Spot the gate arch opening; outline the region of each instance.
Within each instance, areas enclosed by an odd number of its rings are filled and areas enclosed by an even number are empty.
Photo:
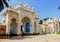
[[[26,17],[22,18],[22,20],[23,30],[21,30],[25,32],[23,33],[30,33],[31,26],[31,22],[30,18]]]
[[[11,25],[10,34],[17,34],[17,27],[16,20],[17,19],[13,18],[11,20]]]
[[[27,22],[25,24],[25,32],[28,33],[30,32],[30,24],[31,23]]]

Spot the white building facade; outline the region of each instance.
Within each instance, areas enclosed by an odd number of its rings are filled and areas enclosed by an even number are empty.
[[[60,31],[59,22],[57,18],[51,18],[53,19],[49,19],[46,21],[43,20],[42,29],[42,33],[48,33],[59,32]]]
[[[20,3],[17,7],[13,8],[12,9],[11,5],[8,7],[2,15],[2,23],[6,25],[6,34],[11,34],[9,33],[17,34],[21,34],[22,32],[27,33],[31,33],[31,34],[35,33],[39,33],[39,23],[38,18],[39,20],[37,13],[35,13],[33,8],[30,8],[28,4],[27,3],[24,5],[23,5]]]

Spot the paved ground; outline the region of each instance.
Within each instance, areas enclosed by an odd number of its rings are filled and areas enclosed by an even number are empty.
[[[19,37],[15,37],[8,39],[0,39],[0,42],[60,42],[60,35],[57,35],[53,34],[55,35],[51,34],[46,34],[48,35],[44,35],[34,36],[29,36]]]

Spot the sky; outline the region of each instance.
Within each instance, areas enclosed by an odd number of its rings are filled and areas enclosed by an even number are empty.
[[[59,19],[60,22],[60,10],[58,8],[60,5],[60,0],[10,0],[9,2],[7,1],[10,5],[10,2],[13,8],[17,6],[19,6],[17,5],[21,2],[23,5],[27,2],[28,3],[30,7],[34,7],[35,12],[37,12],[40,19],[40,20],[48,17],[50,18],[54,18],[55,17]],[[1,14],[4,12],[4,9],[1,13],[0,11],[0,23],[2,20]],[[6,10],[6,7],[5,8]]]

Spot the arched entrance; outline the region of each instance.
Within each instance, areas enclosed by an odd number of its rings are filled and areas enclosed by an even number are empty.
[[[31,23],[27,22],[26,21],[25,25],[24,29],[25,27],[25,32],[28,33],[30,32],[30,24]]]
[[[31,22],[30,18],[26,17],[22,18],[22,19],[23,31],[25,33],[30,33],[31,26]]]
[[[11,24],[10,34],[17,34],[17,29],[16,20],[17,19],[13,18],[12,17]]]

